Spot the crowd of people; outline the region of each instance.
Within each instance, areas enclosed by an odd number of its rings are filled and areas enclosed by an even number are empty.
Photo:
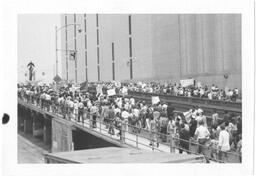
[[[139,82],[137,83],[129,83],[128,86],[129,90],[141,92],[152,93],[166,94],[169,95],[179,96],[196,97],[210,99],[228,101],[234,101],[234,102],[240,97],[239,94],[239,90],[238,88],[230,89],[224,90],[226,89],[221,89],[216,85],[213,84],[211,87],[206,85],[204,86],[199,85],[183,86],[179,83],[173,83],[175,84],[167,83],[163,84],[151,82],[149,83],[145,83]]]
[[[200,98],[204,98],[214,100],[230,101],[235,102],[239,99],[240,101],[241,99],[241,92],[238,88],[230,89],[227,88],[223,89],[220,88],[216,85],[209,86],[205,85],[203,86],[194,84],[189,86],[184,86],[183,87],[181,83],[164,83],[164,84],[153,82],[131,82],[127,83],[123,82],[124,83],[120,83],[121,86],[126,88],[131,91],[141,92],[146,93],[154,93],[170,95],[177,96],[196,97]],[[113,88],[117,88],[115,83],[109,82],[102,82],[101,85],[106,88],[108,89]]]
[[[137,100],[123,96],[116,95],[112,96],[103,93],[97,94],[92,94],[88,92],[83,92],[76,90],[69,84],[58,88],[51,85],[43,85],[39,86],[28,84],[18,84],[18,96],[26,101],[29,101],[35,104],[40,105],[42,109],[45,109],[62,115],[64,119],[70,120],[73,119],[78,122],[83,122],[87,119],[91,120],[93,129],[97,127],[97,121],[102,121],[105,125],[111,135],[117,134],[122,140],[125,131],[139,134],[143,131],[150,139],[149,145],[153,147],[158,147],[160,142],[167,143],[173,143],[173,148],[179,149],[180,154],[184,152],[191,153],[190,143],[199,144],[198,153],[202,153],[206,155],[205,151],[210,149],[210,158],[226,161],[228,160],[228,152],[235,151],[241,156],[242,140],[242,120],[241,115],[236,115],[226,112],[221,119],[215,109],[209,122],[204,112],[200,107],[194,106],[188,111],[183,113],[177,112],[172,105],[161,101],[156,104],[149,104],[142,100]],[[171,93],[167,90],[171,87],[152,86],[151,92],[156,92],[157,88],[165,93]],[[126,87],[134,91],[134,85],[125,84],[119,87],[121,88]],[[108,84],[108,88],[115,88],[114,84]],[[200,90],[198,95],[204,95],[207,91],[202,94]],[[137,89],[147,89],[149,86]],[[203,89],[214,91],[213,87],[210,89]],[[175,86],[169,90],[175,90]],[[191,91],[191,97],[195,90]],[[114,131],[119,130],[118,133]]]

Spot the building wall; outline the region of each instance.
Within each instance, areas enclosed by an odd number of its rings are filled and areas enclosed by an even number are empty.
[[[194,78],[201,81],[202,84],[216,84],[221,87],[227,86],[231,88],[236,87],[241,88],[241,15],[237,14],[205,14],[201,15],[181,14],[155,14],[151,15],[143,14],[131,14],[131,21],[132,52],[133,66],[133,76],[134,80],[157,80],[178,81],[179,79]],[[112,43],[114,43],[115,73],[115,80],[129,80],[130,76],[129,55],[129,14],[98,14],[99,45],[99,54],[100,80],[105,81],[112,80],[113,76],[112,69]],[[85,82],[85,51],[87,51],[88,69],[88,81],[98,81],[97,60],[97,37],[96,14],[86,14],[86,34],[84,26],[84,14],[76,14],[77,23],[81,24],[82,34],[77,34],[78,66],[78,82]],[[69,48],[74,47],[74,27],[69,25],[68,34],[68,44]],[[69,61],[69,79],[74,78],[74,61]],[[74,14],[68,14],[68,23],[74,23]],[[65,66],[65,62],[62,62],[62,71],[64,79],[66,74]],[[65,41],[65,34],[63,29],[62,34],[62,48]],[[87,50],[85,50],[85,33],[87,37]],[[229,78],[225,79],[223,74],[228,74]],[[64,15],[62,15],[62,23],[64,26]],[[62,58],[65,59],[65,53],[62,53]]]

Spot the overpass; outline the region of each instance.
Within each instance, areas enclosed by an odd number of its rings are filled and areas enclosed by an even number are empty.
[[[156,147],[153,142],[153,146],[149,146],[150,138],[150,133],[144,130],[140,133],[134,133],[131,131],[126,131],[122,129],[122,135],[121,137],[116,134],[112,135],[108,133],[108,131],[105,127],[104,123],[100,120],[97,121],[97,128],[92,128],[92,123],[90,119],[86,119],[84,123],[78,122],[73,119],[69,120],[63,119],[62,115],[55,113],[50,106],[50,111],[43,108],[35,103],[29,103],[19,99],[18,102],[18,127],[19,131],[24,131],[25,133],[29,133],[36,137],[41,137],[43,141],[47,144],[51,146],[51,152],[61,152],[77,150],[99,148],[106,147],[110,147],[131,148],[140,149],[150,151],[156,151],[170,153],[178,153],[179,147],[175,145],[175,140],[170,137],[170,142],[165,142],[159,141],[160,145]],[[197,144],[194,142],[189,142],[189,152],[196,155],[197,149]],[[232,158],[232,162],[239,162],[239,155],[231,153]],[[115,129],[115,133],[119,130]],[[207,150],[208,155],[209,154],[209,150]]]

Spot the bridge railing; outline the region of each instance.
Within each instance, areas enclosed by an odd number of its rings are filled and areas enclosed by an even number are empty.
[[[227,109],[230,108],[236,109],[238,111],[242,109],[242,104],[241,102],[237,102],[218,100],[214,100],[203,98],[195,97],[177,96],[165,94],[149,93],[132,91],[128,91],[128,95],[131,96],[138,96],[148,98],[152,99],[150,98],[153,96],[159,96],[160,99],[168,100],[175,103],[181,103],[200,104],[204,105],[207,107],[222,107]]]
[[[81,117],[82,126],[86,126],[92,129],[92,131],[96,131],[94,126],[95,124],[97,128],[97,132],[105,135],[117,140],[121,143],[130,144],[126,141],[134,142],[136,147],[143,146],[147,147],[155,151],[162,151],[167,152],[159,147],[162,146],[169,147],[169,152],[174,153],[177,151],[183,151],[189,154],[199,154],[198,149],[201,149],[201,153],[209,160],[224,163],[240,163],[242,159],[241,153],[231,152],[222,152],[218,147],[213,147],[210,140],[203,145],[198,143],[193,137],[187,140],[181,139],[174,133],[169,134],[161,133],[158,131],[152,131],[147,129],[143,129],[139,120],[134,126],[126,120],[118,121],[111,119],[104,118],[99,115],[92,115],[90,112],[84,111]],[[51,113],[61,118],[64,118],[70,121],[75,121],[73,122],[78,123],[78,115],[80,114],[75,114],[68,109],[64,110],[65,108],[59,105],[53,104],[49,101],[44,101],[39,99],[33,99],[30,97],[25,98],[19,97],[19,101],[21,101],[43,110]],[[111,126],[115,131],[119,131],[119,140],[117,138],[113,138],[113,135],[110,130]],[[128,133],[134,136],[124,136]],[[185,143],[186,145],[185,147],[180,145]],[[144,143],[146,139],[148,143]],[[144,141],[141,140],[143,137]]]

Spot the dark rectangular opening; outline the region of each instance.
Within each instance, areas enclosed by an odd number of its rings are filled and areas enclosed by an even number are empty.
[[[74,150],[91,149],[97,148],[110,147],[120,147],[107,141],[101,138],[95,136],[79,129],[77,129],[72,131],[72,135],[74,147]]]

